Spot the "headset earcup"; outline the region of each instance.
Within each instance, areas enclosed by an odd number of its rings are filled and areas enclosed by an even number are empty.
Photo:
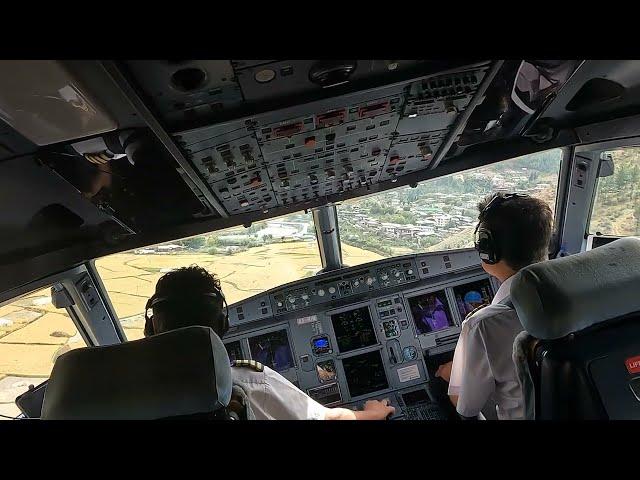
[[[496,264],[499,260],[498,255],[493,237],[490,231],[484,228],[480,228],[478,231],[478,251],[480,255],[481,260],[485,263],[490,264]]]
[[[145,312],[145,315],[144,336],[147,337],[151,336],[155,334],[152,319]]]

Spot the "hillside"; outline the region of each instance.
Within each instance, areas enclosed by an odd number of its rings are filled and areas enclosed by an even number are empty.
[[[592,217],[589,232],[623,236],[632,235],[640,235],[640,174],[640,148],[636,147],[611,152],[614,162],[614,174],[610,176],[599,179]]]

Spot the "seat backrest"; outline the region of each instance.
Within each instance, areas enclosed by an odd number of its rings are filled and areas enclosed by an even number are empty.
[[[514,346],[514,357],[525,394],[526,410],[531,410],[531,403],[535,403],[535,419],[573,419],[640,419],[640,238],[624,238],[590,251],[529,266],[517,273],[511,285],[511,299],[522,325],[531,338],[518,337]],[[527,379],[531,380],[535,392],[527,392]]]
[[[217,418],[225,411],[231,396],[232,386],[230,362],[224,344],[211,328],[197,326],[183,328],[139,340],[114,345],[76,349],[61,355],[56,361],[46,390],[41,419],[87,419],[108,420],[180,418]]]

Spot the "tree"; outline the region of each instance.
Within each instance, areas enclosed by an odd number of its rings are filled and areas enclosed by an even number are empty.
[[[197,250],[205,246],[208,240],[203,236],[198,236],[196,237],[189,238],[181,241],[182,245],[188,248],[193,250]]]

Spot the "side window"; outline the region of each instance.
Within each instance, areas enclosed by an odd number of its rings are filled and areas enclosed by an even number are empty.
[[[15,403],[15,398],[26,391],[30,385],[37,385],[48,378],[58,356],[72,349],[85,346],[85,343],[72,320],[64,309],[57,309],[51,304],[50,287],[45,289],[32,293],[0,308],[0,415],[15,417],[21,413]]]
[[[598,179],[593,208],[588,231],[592,234],[599,233],[606,235],[625,236],[640,235],[640,147],[630,147],[603,153],[603,155],[610,155],[613,162],[613,173]]]

